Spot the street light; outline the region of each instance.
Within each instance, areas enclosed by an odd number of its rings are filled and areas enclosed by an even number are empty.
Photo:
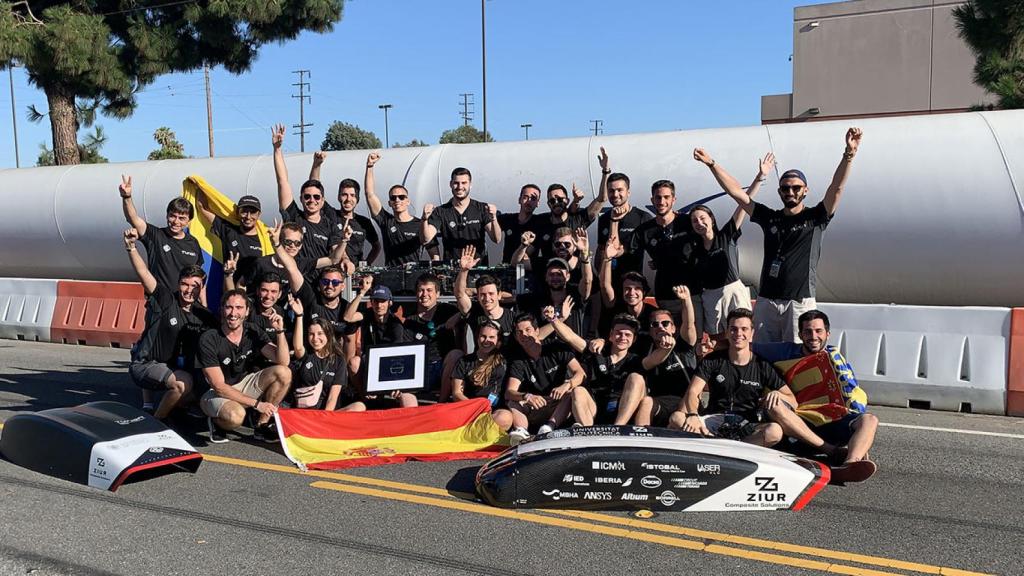
[[[527,123],[519,125],[525,130],[525,138],[528,142],[529,138],[529,128],[533,126],[532,125],[531,123]]]
[[[377,106],[378,108],[384,110],[385,120],[385,148],[389,148],[389,137],[388,114],[388,110],[394,106],[390,104],[382,104]]]
[[[13,81],[13,69],[16,65],[13,61],[8,66],[10,86],[12,120],[14,141],[14,147],[16,159],[16,168],[20,168],[20,162],[18,146],[18,136],[17,131],[15,95]]]

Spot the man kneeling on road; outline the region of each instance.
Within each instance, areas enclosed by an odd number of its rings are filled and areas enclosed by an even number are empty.
[[[754,333],[752,311],[739,307],[728,314],[727,327],[728,349],[709,354],[700,363],[679,409],[670,416],[669,427],[695,433],[724,437],[769,447],[781,441],[784,431],[778,423],[758,423],[758,408],[762,407],[770,412],[780,404],[796,406],[795,396],[771,365],[754,354],[750,348]],[[701,394],[707,385],[710,395],[707,412],[703,417],[698,414]]]
[[[276,333],[276,342],[271,342],[266,333],[246,324],[250,306],[244,290],[236,289],[225,293],[221,302],[221,324],[219,328],[207,331],[200,337],[198,360],[210,389],[201,397],[200,406],[207,416],[211,442],[220,443],[228,441],[223,430],[234,430],[243,424],[247,407],[257,414],[253,427],[255,439],[271,442],[277,442],[276,428],[270,420],[290,386],[289,352],[280,315],[275,315],[270,322]],[[260,355],[274,362],[273,366],[258,370]]]
[[[755,352],[769,361],[780,362],[826,353],[837,374],[841,397],[805,398],[805,395],[820,396],[809,389],[807,394],[794,382],[798,403],[797,411],[781,406],[769,411],[769,416],[783,427],[785,434],[809,446],[818,453],[828,455],[832,463],[832,483],[864,481],[877,470],[876,464],[868,459],[868,452],[873,442],[878,425],[878,417],[866,412],[867,396],[858,385],[852,369],[837,349],[827,344],[830,333],[829,317],[822,311],[813,310],[803,313],[798,319],[800,344],[788,342],[767,344],[754,343]]]

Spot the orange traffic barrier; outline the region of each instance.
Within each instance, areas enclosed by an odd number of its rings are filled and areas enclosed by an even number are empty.
[[[1007,394],[1006,403],[1008,416],[1024,416],[1024,308],[1014,308],[1011,312],[1011,322],[1009,348],[1009,357],[1007,377]]]
[[[54,309],[51,327],[51,341],[73,344],[127,348],[133,346],[144,328],[145,299],[141,283],[111,282],[59,281],[57,288],[57,299]]]

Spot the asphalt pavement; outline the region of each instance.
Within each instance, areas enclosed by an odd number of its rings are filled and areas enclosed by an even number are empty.
[[[1020,558],[1024,527],[1024,419],[872,407],[883,423],[871,455],[881,469],[869,482],[844,487],[828,486],[801,512],[662,513],[645,521],[624,513],[502,511],[471,500],[472,478],[481,461],[414,463],[322,473],[301,473],[272,445],[252,443],[242,434],[226,445],[206,445],[203,421],[192,422],[183,436],[207,456],[196,474],[178,473],[126,485],[113,494],[41,475],[0,460],[0,574],[358,574],[362,575],[495,574],[575,575],[580,574],[665,574],[780,575],[837,572],[849,574],[958,574],[957,570],[990,574],[1023,574]],[[127,350],[0,340],[0,422],[18,413],[108,399],[138,405],[139,393],[126,376]]]

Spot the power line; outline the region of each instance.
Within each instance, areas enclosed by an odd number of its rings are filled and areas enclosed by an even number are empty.
[[[594,136],[601,134],[603,134],[603,120],[597,119],[599,120],[591,120],[592,126],[591,130]]]
[[[459,95],[463,98],[460,104],[462,109],[460,115],[464,121],[464,125],[469,125],[472,120],[473,111],[472,109],[474,105],[473,99],[474,93],[463,93]]]
[[[300,107],[300,119],[299,124],[291,126],[298,129],[297,135],[300,135],[300,152],[304,152],[304,137],[307,132],[306,128],[314,124],[304,122],[304,103],[307,102],[311,103],[311,96],[306,94],[305,90],[310,84],[304,81],[304,76],[312,77],[309,70],[297,70],[292,72],[299,75],[299,82],[291,85],[299,87],[299,95],[292,95],[293,98],[298,98]]]

